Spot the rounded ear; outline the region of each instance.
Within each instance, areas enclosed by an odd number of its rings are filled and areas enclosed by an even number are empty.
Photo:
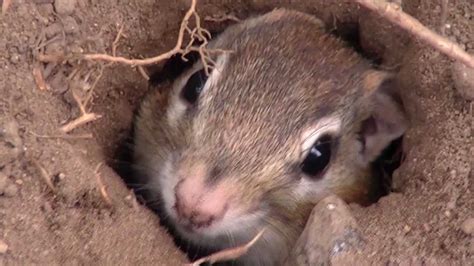
[[[393,74],[384,71],[370,70],[364,74],[363,88],[366,108],[367,108],[368,117],[362,121],[359,134],[362,142],[362,155],[365,163],[369,163],[375,160],[388,145],[394,140],[402,136],[408,127],[408,121],[398,89],[398,83]]]

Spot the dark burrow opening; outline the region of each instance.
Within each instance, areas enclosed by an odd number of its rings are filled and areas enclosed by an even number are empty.
[[[375,185],[370,197],[370,202],[367,206],[377,202],[380,198],[389,194],[392,190],[392,176],[395,170],[399,168],[404,159],[403,148],[403,136],[392,142],[372,164],[375,179],[374,180]],[[158,213],[160,212],[160,206],[156,204],[148,204],[149,200],[144,193],[143,185],[139,184],[139,180],[134,174],[132,166],[132,156],[134,132],[133,124],[127,138],[120,144],[115,154],[115,158],[110,164],[123,179],[129,188],[133,189],[139,202]],[[199,59],[199,55],[196,51],[186,55],[187,61],[183,61],[181,55],[175,55],[168,60],[160,67],[155,67],[151,69],[153,74],[150,77],[149,86],[148,90],[154,90],[161,87],[160,85],[168,83],[172,81]],[[335,29],[331,29],[330,33],[342,39],[352,48],[377,67],[383,65],[383,60],[381,56],[376,54],[371,51],[364,51],[360,45],[358,23],[346,23],[339,26]],[[190,246],[179,237],[168,224],[168,221],[160,219],[161,225],[166,227],[173,237],[175,244],[187,254],[190,260],[194,260],[204,255],[214,252],[214,250],[205,250],[195,247]],[[220,32],[212,32],[212,36],[216,36]]]

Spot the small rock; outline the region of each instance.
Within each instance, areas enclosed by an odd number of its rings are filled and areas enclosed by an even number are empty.
[[[62,26],[58,23],[53,23],[45,28],[45,34],[47,38],[51,38],[60,33],[61,33],[62,29]]]
[[[59,181],[60,180],[64,180],[66,176],[65,174],[61,172],[61,173],[58,174]]]
[[[11,54],[10,57],[10,61],[12,64],[16,64],[20,61],[20,57],[19,54],[13,53],[15,54]]]
[[[76,21],[73,17],[69,16],[68,16],[63,19],[63,21],[64,29],[65,33],[69,34],[73,34],[77,32],[79,28],[79,27]]]
[[[18,191],[18,187],[16,185],[12,184],[11,184],[7,186],[4,191],[4,195],[7,197],[13,197],[17,195]]]
[[[287,265],[330,265],[335,258],[342,254],[348,255],[357,253],[355,252],[364,242],[360,235],[358,226],[347,205],[343,200],[335,196],[329,196],[319,202],[314,208],[304,230],[284,264]]]
[[[55,0],[54,2],[54,6],[57,13],[63,15],[68,15],[72,14],[76,6],[77,0]]]
[[[0,240],[0,254],[4,254],[6,253],[8,249],[8,245],[2,240]]]
[[[453,81],[456,88],[460,95],[467,100],[474,100],[474,68],[470,68],[462,63],[458,61],[453,64],[451,69]]]
[[[8,183],[8,179],[7,175],[6,175],[2,172],[0,172],[0,195],[2,195],[4,193],[5,189],[6,188]]]
[[[470,217],[463,222],[461,226],[462,231],[467,234],[474,235],[474,217]]]
[[[404,230],[405,233],[409,233],[411,231],[411,227],[409,225],[405,225],[403,230]]]

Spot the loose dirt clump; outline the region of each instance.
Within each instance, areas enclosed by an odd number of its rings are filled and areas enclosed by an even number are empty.
[[[138,0],[132,1],[110,0],[18,0],[12,2],[0,20],[0,264],[140,264],[177,265],[188,262],[186,256],[177,248],[154,214],[140,204],[118,175],[108,165],[117,163],[116,150],[129,134],[135,107],[148,88],[147,77],[152,71],[161,67],[162,63],[146,68],[77,59],[61,60],[68,54],[95,53],[115,54],[129,58],[147,58],[168,51],[175,45],[181,21],[191,2],[187,0]],[[468,264],[474,262],[474,239],[472,224],[474,204],[472,118],[472,104],[464,91],[459,91],[458,78],[452,71],[452,62],[442,54],[409,36],[395,26],[349,1],[254,1],[200,1],[197,8],[203,27],[213,32],[218,32],[237,20],[279,7],[287,7],[317,15],[338,34],[349,36],[359,44],[362,51],[386,68],[397,70],[404,88],[403,95],[411,122],[411,128],[404,137],[405,160],[393,176],[393,192],[369,207],[349,206],[356,221],[364,246],[355,253],[338,258],[336,265],[358,261],[374,264]],[[469,52],[474,53],[474,7],[470,0],[449,1],[446,9],[438,1],[418,0],[403,0],[401,8],[430,28],[445,34]],[[71,122],[87,113],[95,116],[89,122],[65,129]]]

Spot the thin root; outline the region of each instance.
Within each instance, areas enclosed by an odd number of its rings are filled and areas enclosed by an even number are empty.
[[[145,70],[143,66],[138,66],[137,68],[139,73],[144,77],[144,79],[148,81],[150,79],[149,75],[146,70]]]
[[[257,241],[263,234],[265,230],[266,229],[262,229],[254,238],[247,243],[243,245],[228,249],[223,250],[202,258],[193,262],[189,264],[185,264],[185,265],[190,266],[198,266],[203,263],[208,262],[212,264],[216,262],[221,261],[233,260],[238,258],[245,254]]]
[[[183,50],[184,36],[186,32],[191,34],[191,38],[190,43],[193,44],[196,38],[204,43],[198,49],[203,61],[204,62],[209,60],[208,52],[204,48],[211,34],[207,30],[202,28],[200,24],[200,19],[196,11],[197,0],[192,0],[191,5],[181,22],[177,40],[173,49],[154,57],[141,59],[130,59],[115,55],[115,48],[120,37],[122,35],[120,31],[115,40],[112,51],[112,55],[104,54],[86,54],[82,56],[82,59],[94,61],[105,61],[111,63],[120,63],[135,66],[142,66],[155,64],[170,58],[176,54],[180,54],[185,55],[192,50],[188,44]],[[193,31],[188,26],[189,20],[193,15],[195,19],[196,27]],[[210,66],[206,62],[205,64],[204,64],[207,73]]]
[[[65,133],[71,132],[73,130],[78,127],[82,125],[96,120],[101,118],[102,116],[98,114],[92,113],[83,113],[81,116],[71,121],[65,125],[60,128],[61,131]]]
[[[39,65],[38,64],[35,64],[34,68],[33,66],[33,76],[36,84],[39,90],[43,91],[48,89],[48,86],[45,80],[41,69]]]
[[[93,113],[90,113],[86,111],[86,105],[88,102],[93,89],[94,88],[96,83],[102,74],[102,72],[100,72],[100,74],[90,91],[86,100],[84,103],[79,98],[74,91],[73,89],[72,93],[73,97],[77,104],[80,110],[81,114],[81,116],[71,121],[65,125],[60,128],[62,132],[67,133],[82,125],[96,120],[102,117],[101,115]]]
[[[474,58],[465,51],[458,45],[447,38],[439,35],[423,25],[416,19],[402,11],[398,5],[387,2],[383,0],[353,0],[368,9],[375,12],[395,24],[422,40],[426,43],[453,59],[457,60],[474,69]]]
[[[100,168],[102,165],[102,163],[99,163],[96,168],[94,172],[94,173],[96,177],[100,192],[102,197],[108,206],[113,206],[112,200],[110,198],[107,192],[106,187],[103,183],[99,172]]]

